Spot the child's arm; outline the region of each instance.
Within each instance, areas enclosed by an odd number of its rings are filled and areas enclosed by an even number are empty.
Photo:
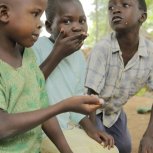
[[[96,125],[96,112],[92,112],[89,116],[89,118],[94,125]],[[94,95],[98,95],[95,91],[89,88],[87,91],[88,96],[89,95],[93,95],[92,94]]]
[[[104,143],[104,146],[109,148],[109,149],[114,146],[114,141],[113,137],[109,135],[105,132],[104,132],[97,130],[96,125],[96,111],[92,111],[94,112],[90,113],[89,118],[87,117],[83,118],[80,122],[80,124],[89,136],[95,140],[99,143]],[[87,91],[87,94],[90,95],[98,95],[95,91],[89,88]]]
[[[148,126],[148,127],[142,138],[140,142],[139,149],[139,153],[152,153],[153,151],[153,105],[152,108],[150,119]]]
[[[64,36],[64,32],[62,31],[61,31],[58,37],[55,42],[54,47],[52,51],[45,61],[40,65],[40,69],[41,69],[45,77],[45,79],[48,78],[48,77],[54,69],[60,62],[62,59],[71,54],[80,49],[83,44],[84,39],[88,36],[85,34],[84,33],[73,36],[67,37]]]
[[[42,127],[43,129],[43,130],[53,143],[54,143],[61,153],[72,153],[72,151],[69,146],[62,131],[56,118],[54,118],[56,117],[52,118],[45,122]]]
[[[98,130],[94,124],[92,124],[91,120],[87,117],[83,118],[80,122],[80,124],[89,136],[96,141],[101,144],[104,144],[104,146],[109,148],[109,149],[113,147],[114,145],[114,140],[112,136],[108,134],[104,131],[102,131]]]
[[[101,107],[100,104],[99,99],[91,96],[78,96],[76,97],[72,97],[64,100],[59,103],[55,104],[57,105],[50,106],[47,108],[30,112],[21,113],[13,114],[7,114],[9,113],[2,111],[4,110],[0,110],[0,134],[0,139],[3,139],[14,136],[18,134],[23,133],[43,123],[50,118],[60,113],[66,112],[70,111],[77,112],[85,114],[88,114],[97,109]]]

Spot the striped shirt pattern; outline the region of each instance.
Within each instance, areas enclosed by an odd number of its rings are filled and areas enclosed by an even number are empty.
[[[112,33],[106,37],[96,44],[88,59],[87,71],[85,83],[85,87],[92,89],[100,95],[98,96],[105,100],[105,107],[104,107],[97,111],[97,113],[103,112],[103,122],[106,127],[111,127],[117,120],[120,114],[122,107],[127,101],[130,97],[134,95],[143,87],[147,85],[149,89],[153,89],[153,43],[142,36],[140,36],[138,50],[125,67],[122,56],[122,54],[119,45],[115,36],[115,33]]]

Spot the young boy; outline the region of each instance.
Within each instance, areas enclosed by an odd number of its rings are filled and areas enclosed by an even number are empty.
[[[47,0],[0,0],[0,69],[0,153],[37,153],[41,151],[39,150],[42,136],[41,128],[48,135],[50,139],[54,141],[57,146],[62,153],[72,153],[72,151],[67,144],[65,139],[61,130],[59,129],[58,138],[54,136],[54,132],[53,134],[48,127],[53,125],[49,124],[51,123],[50,118],[58,114],[69,111],[79,112],[81,113],[88,114],[92,111],[100,107],[98,99],[94,97],[88,96],[80,96],[74,97],[64,100],[60,103],[48,107],[48,99],[44,86],[45,81],[43,75],[38,66],[36,62],[35,56],[30,48],[26,48],[22,51],[19,47],[19,45],[25,47],[31,47],[37,39],[39,35],[42,24],[40,18],[47,4]]]
[[[107,37],[102,40],[96,45],[91,54],[88,61],[88,65],[86,78],[85,85],[88,89],[88,93],[96,94],[105,100],[105,106],[95,113],[97,113],[97,127],[103,131],[106,131],[114,137],[116,146],[118,147],[120,153],[131,153],[131,141],[127,126],[127,119],[123,109],[123,105],[127,102],[130,97],[134,95],[146,84],[152,91],[153,87],[153,43],[145,38],[139,34],[140,27],[147,17],[147,11],[146,4],[144,0],[109,0],[108,7],[110,26],[115,31]],[[139,153],[149,153],[153,152],[153,113],[152,113],[150,122],[148,128],[142,138],[139,149]],[[87,123],[89,122],[87,118],[81,121],[88,133],[93,134]]]
[[[33,48],[36,54],[38,63],[41,64],[47,57],[50,58],[56,53],[57,55],[60,51],[61,56],[65,55],[66,57],[56,66],[55,70],[51,73],[46,82],[46,87],[49,97],[51,105],[60,100],[64,99],[73,95],[83,95],[84,85],[85,69],[86,65],[85,60],[81,51],[73,52],[81,48],[83,41],[86,37],[87,29],[86,17],[83,10],[81,3],[77,0],[48,0],[48,6],[46,10],[46,18],[47,16],[46,27],[47,31],[51,34],[50,38],[44,37],[40,38],[36,43]],[[80,129],[75,129],[75,124],[77,124],[84,116],[78,114],[74,114],[70,113],[65,113],[58,116],[59,123],[63,129],[69,143],[74,153],[81,152],[86,152],[90,151],[91,153],[94,149],[94,153],[107,152],[118,152],[116,148],[109,150],[105,149],[100,145],[89,137]],[[111,147],[113,146],[113,142],[112,138],[107,136],[105,133],[99,132],[101,136],[100,144],[104,140],[105,145]],[[43,152],[52,152],[53,149],[50,147],[45,146],[51,146],[50,142],[49,145],[47,140],[42,144]],[[78,43],[72,46],[69,45],[72,40],[72,38],[78,36],[76,35],[80,35],[79,39],[81,45],[77,47]],[[46,71],[42,69],[47,79]],[[68,56],[70,53],[74,53],[72,55]],[[82,141],[80,140],[80,136],[82,136]],[[74,130],[70,130],[71,127]],[[70,141],[71,138],[74,141]],[[59,32],[62,30],[64,32]],[[58,152],[57,150],[53,152]]]

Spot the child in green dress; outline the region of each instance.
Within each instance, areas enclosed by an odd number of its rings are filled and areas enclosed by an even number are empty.
[[[33,53],[32,49],[28,48],[32,46],[37,39],[39,35],[42,24],[40,21],[40,18],[47,4],[47,0],[0,0],[0,69],[0,153],[38,153],[41,141],[41,128],[56,145],[62,153],[72,153],[63,135],[62,131],[58,131],[58,135],[60,139],[56,139],[53,132],[47,127],[50,127],[50,118],[58,114],[69,111],[79,112],[84,114],[88,114],[99,107],[100,103],[99,99],[92,96],[80,96],[74,97],[64,100],[60,103],[48,107],[48,99],[44,86],[45,82],[44,77],[36,63],[35,57]],[[27,47],[23,50],[20,49],[19,45],[25,47]]]

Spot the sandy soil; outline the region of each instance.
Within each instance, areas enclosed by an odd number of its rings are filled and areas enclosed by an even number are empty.
[[[124,107],[127,114],[128,121],[128,125],[129,129],[132,139],[132,153],[138,153],[138,150],[139,142],[144,132],[145,131],[149,121],[150,116],[150,112],[149,114],[139,114],[137,113],[137,109],[141,107],[151,107],[153,102],[153,100],[151,96],[140,97],[136,96],[132,98],[131,98],[125,106],[126,107]]]

